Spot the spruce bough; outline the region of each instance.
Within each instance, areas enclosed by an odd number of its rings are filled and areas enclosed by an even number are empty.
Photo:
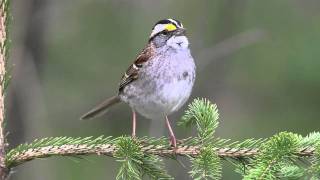
[[[152,179],[174,179],[166,171],[162,159],[167,158],[176,159],[179,155],[190,159],[191,167],[189,172],[191,179],[222,179],[221,170],[222,172],[221,162],[226,161],[232,163],[235,168],[235,172],[240,173],[244,179],[298,179],[302,178],[315,179],[320,179],[320,132],[311,133],[305,137],[289,132],[282,132],[266,139],[247,139],[240,142],[233,142],[229,139],[223,139],[214,136],[215,131],[219,124],[218,120],[219,116],[216,105],[205,99],[195,99],[190,105],[179,123],[180,126],[191,127],[195,127],[197,131],[197,136],[181,140],[176,149],[173,149],[165,138],[155,138],[145,137],[133,139],[126,136],[114,138],[101,136],[96,138],[92,137],[79,138],[63,137],[44,138],[30,143],[23,144],[9,151],[6,156],[6,167],[10,169],[28,161],[38,158],[45,158],[55,156],[84,156],[93,154],[110,156],[116,159],[121,165],[115,179],[141,179],[146,176]]]

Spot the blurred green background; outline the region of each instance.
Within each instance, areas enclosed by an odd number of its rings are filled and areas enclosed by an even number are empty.
[[[238,140],[249,138],[265,138],[281,131],[291,131],[305,135],[313,131],[319,131],[320,101],[319,93],[320,89],[320,0],[271,0],[265,1],[243,0],[223,0],[177,1],[123,0],[16,0],[11,2],[13,19],[11,29],[12,48],[9,62],[14,64],[12,70],[13,79],[9,89],[7,103],[9,141],[11,148],[22,142],[29,142],[36,138],[52,136],[97,136],[101,135],[112,136],[129,135],[131,131],[131,112],[128,106],[124,104],[112,108],[107,115],[93,121],[79,121],[79,117],[97,102],[116,93],[121,75],[144,46],[155,22],[163,18],[173,17],[181,21],[187,29],[192,51],[198,68],[196,81],[191,100],[196,97],[205,97],[217,103],[221,116],[216,136]],[[71,158],[53,158],[32,161],[16,168],[11,177],[15,180],[61,180],[114,179],[119,165],[112,158],[92,156],[83,159]],[[163,122],[153,122],[138,115],[138,136],[157,136],[168,135]],[[177,179],[188,179],[188,163],[184,161],[187,168],[172,160],[166,160],[167,170]],[[241,179],[227,163],[223,171],[224,179]],[[186,138],[195,132],[174,126],[178,138]],[[185,108],[170,117],[178,121]]]

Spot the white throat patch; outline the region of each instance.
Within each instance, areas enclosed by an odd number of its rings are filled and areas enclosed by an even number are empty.
[[[173,48],[174,49],[178,50],[187,49],[189,45],[189,42],[186,36],[173,36],[167,41],[167,45]]]

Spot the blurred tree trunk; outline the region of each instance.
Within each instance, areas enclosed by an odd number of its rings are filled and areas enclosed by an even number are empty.
[[[42,69],[45,62],[46,47],[44,41],[46,29],[46,24],[48,16],[48,1],[44,0],[21,0],[12,2],[12,15],[14,19],[12,26],[12,30],[11,37],[13,42],[9,64],[14,64],[13,69],[11,73],[13,78],[9,87],[7,112],[8,120],[8,141],[11,147],[36,137],[40,137],[43,130],[40,119],[45,117],[45,108],[43,100],[41,85],[40,81]],[[43,179],[39,174],[46,173],[46,179],[51,176],[49,172],[42,171],[48,168],[41,167],[36,170],[38,176],[29,173],[28,176],[18,177],[21,173],[11,176],[15,179]],[[29,170],[35,167],[27,167],[29,172],[36,172],[31,170]],[[19,168],[19,171],[23,171],[24,168]]]
[[[44,41],[44,37],[46,14],[45,12],[46,0],[31,0],[27,1],[21,0],[14,2],[13,9],[14,22],[12,27],[13,31],[12,37],[14,42],[12,50],[10,63],[14,64],[12,75],[13,79],[11,83],[8,101],[9,106],[8,111],[8,119],[10,119],[9,128],[9,132],[12,132],[9,137],[10,146],[13,146],[24,141],[25,133],[25,124],[24,120],[28,118],[27,111],[28,110],[32,109],[35,102],[28,102],[37,99],[39,95],[35,89],[40,87],[40,85],[41,69],[44,62],[45,46]]]

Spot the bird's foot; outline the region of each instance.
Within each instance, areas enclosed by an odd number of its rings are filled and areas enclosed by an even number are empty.
[[[177,141],[175,137],[176,136],[170,136],[170,143],[171,147],[176,148],[177,146]]]

